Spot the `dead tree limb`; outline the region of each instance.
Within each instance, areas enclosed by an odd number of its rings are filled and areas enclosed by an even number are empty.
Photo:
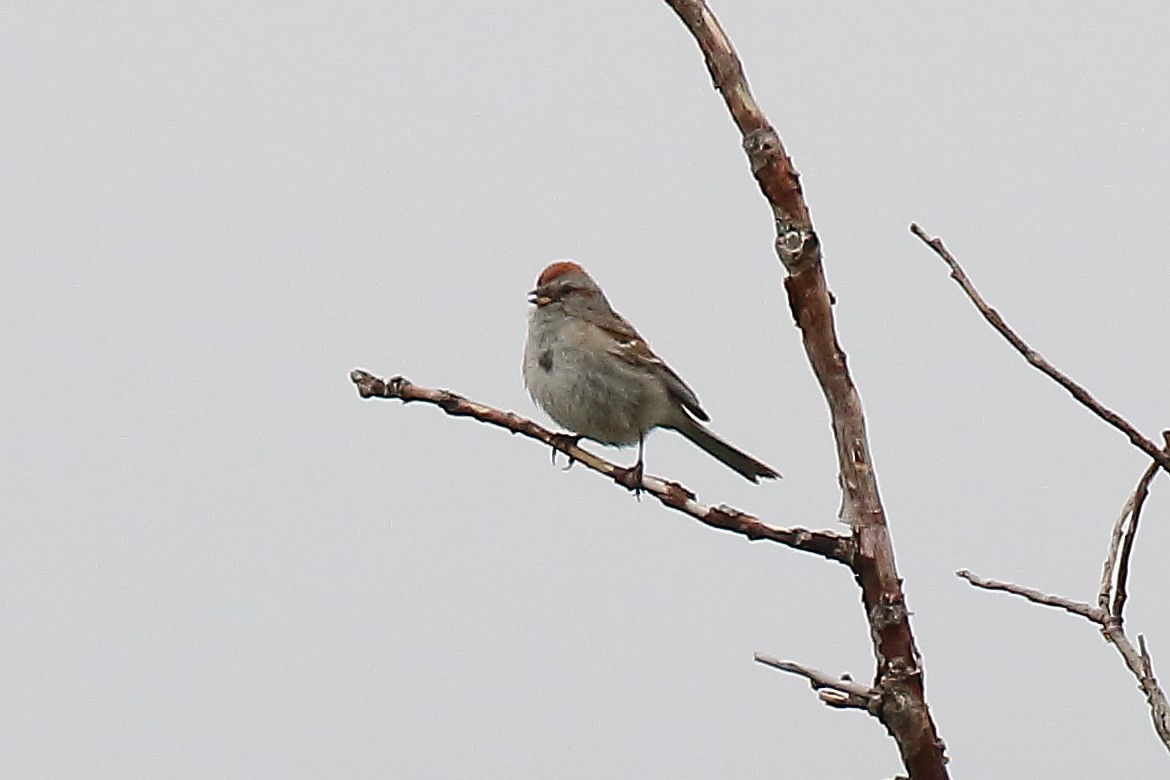
[[[779,136],[751,94],[740,59],[714,15],[703,0],[666,0],[698,43],[710,75],[742,137],[742,144],[754,177],[772,209],[776,230],[775,251],[788,273],[785,284],[793,317],[801,332],[806,354],[828,403],[837,450],[842,500],[839,517],[851,528],[856,549],[852,563],[871,630],[876,666],[874,688],[880,692],[880,704],[872,710],[895,740],[908,773],[915,780],[947,778],[945,751],[925,701],[922,666],[910,625],[909,616],[873,468],[861,403],[836,335],[831,296],[824,276],[820,246],[798,178]]]
[[[1128,596],[1128,575],[1137,529],[1152,480],[1160,468],[1170,473],[1170,431],[1163,431],[1164,447],[1159,448],[1120,415],[1102,405],[1082,386],[1054,366],[1024,341],[982,297],[957,260],[938,237],[931,237],[915,223],[909,229],[949,266],[952,277],[982,315],[1028,362],[1068,391],[1075,399],[1104,421],[1125,434],[1134,445],[1151,457],[1152,462],[1143,472],[1113,526],[1096,605],[1047,594],[1018,584],[979,577],[965,569],[955,573],[975,587],[1011,593],[1037,604],[1058,608],[1085,618],[1099,626],[1105,639],[1115,646],[1146,696],[1155,731],[1170,751],[1170,706],[1154,675],[1151,661],[1142,636],[1137,637],[1140,649],[1135,649],[1124,630],[1124,609]]]
[[[1170,750],[1170,709],[1166,695],[1157,682],[1143,636],[1138,636],[1139,649],[1135,649],[1124,630],[1124,609],[1128,596],[1128,575],[1137,529],[1152,480],[1160,468],[1170,474],[1170,431],[1163,431],[1164,446],[1160,448],[1117,413],[1106,408],[1083,387],[1046,360],[1023,340],[981,296],[957,260],[938,237],[930,237],[918,224],[911,224],[910,230],[951,268],[951,275],[984,318],[1032,365],[1063,387],[1079,402],[1104,421],[1125,434],[1134,445],[1150,456],[1152,462],[1143,472],[1113,526],[1097,599],[1097,606],[1048,594],[1013,583],[981,578],[964,569],[955,573],[977,588],[1007,592],[1041,605],[1056,607],[1085,618],[1099,626],[1105,639],[1116,647],[1146,697],[1155,730],[1165,746]]]

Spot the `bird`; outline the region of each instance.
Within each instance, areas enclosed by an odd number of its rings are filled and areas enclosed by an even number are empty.
[[[577,262],[561,259],[544,267],[528,297],[530,308],[523,364],[523,380],[532,399],[558,424],[578,435],[611,446],[638,446],[638,459],[632,468],[633,484],[642,485],[645,437],[654,427],[674,430],[753,483],[782,476],[776,470],[730,444],[702,424],[710,420],[691,387],[651,349],[635,328],[613,309],[600,286]]]

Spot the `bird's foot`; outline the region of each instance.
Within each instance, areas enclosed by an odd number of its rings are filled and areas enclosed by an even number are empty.
[[[640,459],[634,466],[625,469],[619,468],[615,476],[615,481],[619,484],[625,487],[634,493],[636,498],[640,501],[641,495],[644,491],[643,484],[644,468],[643,463]]]
[[[577,446],[582,436],[568,433],[555,433],[551,435],[551,454],[552,462],[555,466],[557,453],[563,451],[568,448]],[[568,471],[576,461],[572,456],[567,453],[568,462],[563,470]]]

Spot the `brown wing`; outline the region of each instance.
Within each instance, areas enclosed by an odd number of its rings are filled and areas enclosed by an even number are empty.
[[[590,319],[591,324],[609,333],[617,340],[617,344],[608,351],[614,355],[634,365],[655,370],[663,378],[671,395],[698,419],[705,422],[710,419],[707,413],[703,410],[695,393],[672,368],[651,351],[646,342],[634,328],[623,318],[613,312],[614,320],[603,323]]]

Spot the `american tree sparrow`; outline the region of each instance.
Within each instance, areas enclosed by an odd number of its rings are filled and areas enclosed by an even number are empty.
[[[524,381],[531,396],[558,424],[579,435],[607,445],[638,445],[638,459],[633,469],[635,484],[641,484],[645,435],[655,427],[673,429],[750,481],[781,476],[776,471],[721,439],[700,423],[710,420],[693,391],[664,361],[654,354],[639,333],[611,307],[600,287],[579,264],[569,261],[557,261],[544,268],[528,300],[536,306],[530,311],[523,369]]]

